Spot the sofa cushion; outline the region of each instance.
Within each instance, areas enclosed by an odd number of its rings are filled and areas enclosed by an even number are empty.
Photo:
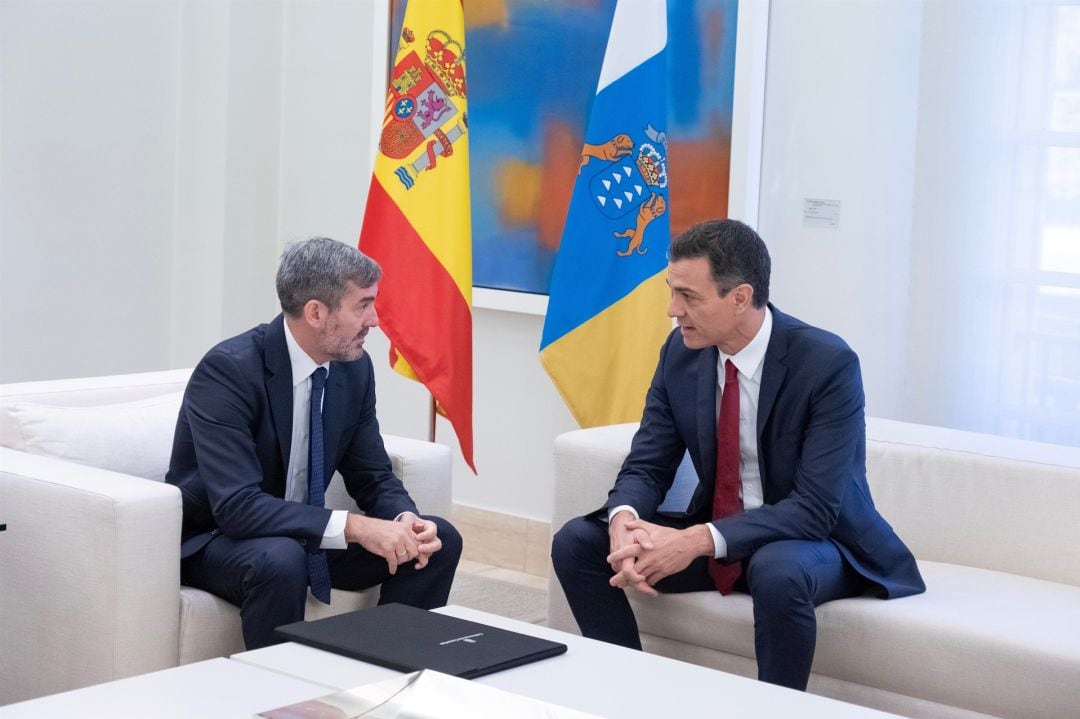
[[[1080,601],[1080,588],[1000,572],[922,560],[919,564],[929,590],[924,594],[888,601],[872,598],[854,598],[827,603],[818,609],[818,641],[813,673],[919,698],[1000,716],[1061,716],[1061,707],[1080,706]],[[700,592],[659,598],[631,597],[641,632],[740,656],[753,658],[753,606],[747,595]]]
[[[206,591],[191,587],[181,586],[179,611],[180,615],[177,663],[181,665],[245,651],[244,646],[238,607]]]
[[[174,431],[182,398],[182,391],[118,404],[83,406],[61,406],[23,402],[15,403],[10,410],[15,422],[14,437],[4,439],[14,447],[30,453],[56,457],[83,464],[159,481],[163,480],[168,468]]]
[[[695,592],[665,595],[654,599],[633,591],[627,591],[641,632],[696,645],[748,658],[754,659],[753,614],[752,601],[748,594],[735,592],[725,596],[715,592]]]
[[[1080,587],[959,565],[922,561],[918,563],[928,586],[927,593],[888,602],[869,599],[844,600],[824,606],[819,613],[819,653],[814,671],[912,696],[1001,716],[1049,717],[1062,716],[1063,707],[1080,707]]]
[[[180,589],[180,625],[178,661],[181,665],[245,651],[238,607],[206,591],[184,585]],[[331,590],[331,605],[323,604],[308,594],[304,618],[309,621],[333,615],[375,606],[379,600],[380,586],[359,591]]]

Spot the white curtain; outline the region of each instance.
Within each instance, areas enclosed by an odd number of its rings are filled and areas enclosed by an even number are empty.
[[[911,270],[904,420],[1080,446],[1080,2],[933,0],[923,3],[923,15],[911,252]]]

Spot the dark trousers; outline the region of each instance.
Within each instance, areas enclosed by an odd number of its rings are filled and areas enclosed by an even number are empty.
[[[234,539],[220,534],[200,551],[181,561],[181,580],[183,584],[208,591],[238,606],[240,610],[245,647],[250,650],[281,642],[274,631],[277,626],[303,620],[308,592],[308,568],[306,551],[295,538],[285,537]],[[392,577],[384,559],[354,544],[343,550],[327,550],[332,587],[358,591],[381,584],[379,604],[398,603],[426,609],[445,606],[462,549],[461,536],[448,521],[438,517],[425,516],[436,523],[443,548],[431,556],[425,569],[416,570],[413,563],[400,566]]]
[[[853,570],[830,541],[784,540],[765,545],[743,563],[743,573],[735,590],[749,593],[754,601],[755,647],[760,680],[800,690],[806,689],[816,644],[815,606],[834,599],[859,595],[868,589],[868,582]],[[568,522],[553,538],[552,564],[583,636],[641,650],[637,624],[625,592],[608,584],[613,572],[605,557],[611,552],[607,524],[595,517],[579,517]],[[685,570],[658,582],[654,588],[663,593],[715,591],[708,573],[709,558],[694,560]],[[657,516],[652,522],[683,529],[678,521]]]

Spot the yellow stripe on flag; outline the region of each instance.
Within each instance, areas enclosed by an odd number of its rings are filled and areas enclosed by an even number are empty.
[[[398,354],[392,364],[392,369],[406,378],[415,381],[421,381],[415,372],[405,359]]]
[[[542,363],[580,426],[585,427],[640,421],[648,388],[655,370],[660,348],[671,331],[671,323],[657,316],[668,304],[670,299],[665,269],[643,282],[617,302],[546,347],[540,353]]]

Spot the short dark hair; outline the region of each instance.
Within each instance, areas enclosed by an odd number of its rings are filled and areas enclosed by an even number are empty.
[[[706,257],[709,262],[711,275],[722,298],[739,284],[749,284],[753,290],[753,307],[763,308],[768,303],[771,262],[768,251],[762,239],[751,227],[737,220],[725,219],[705,221],[689,228],[671,241],[669,252],[669,261]]]
[[[325,237],[319,237],[287,245],[282,254],[276,278],[276,289],[283,313],[295,317],[301,313],[306,303],[313,299],[321,301],[329,307],[331,311],[338,309],[350,281],[362,288],[370,287],[381,278],[381,269],[375,261],[362,253],[356,248]]]

